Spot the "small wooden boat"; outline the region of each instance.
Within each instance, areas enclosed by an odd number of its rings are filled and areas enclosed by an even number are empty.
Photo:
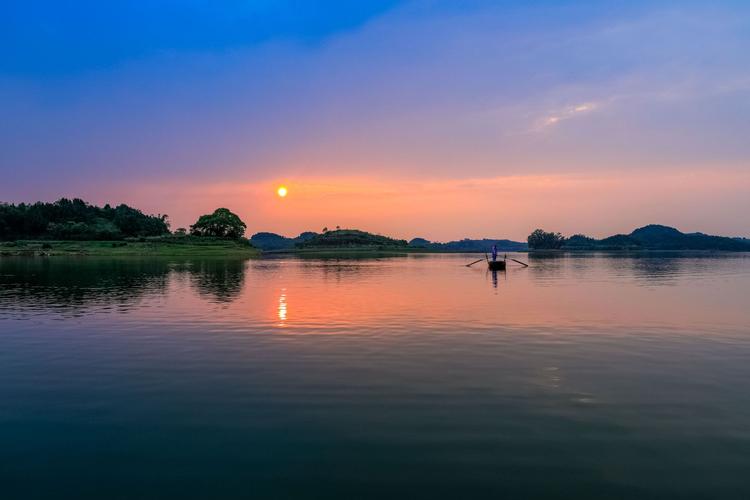
[[[497,271],[498,270],[505,270],[506,268],[506,261],[504,260],[499,260],[495,261],[487,260],[488,264],[489,270]]]

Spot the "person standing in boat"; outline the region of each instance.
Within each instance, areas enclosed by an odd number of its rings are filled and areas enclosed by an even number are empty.
[[[498,251],[497,250],[497,245],[495,244],[493,244],[491,249],[492,261],[495,262],[497,258]]]

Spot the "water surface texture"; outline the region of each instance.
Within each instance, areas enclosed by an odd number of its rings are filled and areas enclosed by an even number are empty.
[[[337,498],[750,498],[750,256],[743,254],[685,255],[656,254],[630,256],[584,255],[546,258],[522,255],[532,266],[489,274],[481,264],[465,268],[476,256],[436,255],[372,259],[161,260],[135,259],[0,258],[0,486],[3,498]]]

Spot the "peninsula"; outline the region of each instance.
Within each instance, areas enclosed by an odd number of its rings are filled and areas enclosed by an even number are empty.
[[[98,207],[77,198],[71,200],[64,198],[53,203],[15,204],[0,204],[0,256],[48,256],[69,255],[114,256],[254,256],[261,254],[243,236],[247,226],[240,218],[225,208],[220,208],[209,214],[203,215],[188,229],[180,228],[170,233],[168,215],[147,215],[137,209],[124,205]]]

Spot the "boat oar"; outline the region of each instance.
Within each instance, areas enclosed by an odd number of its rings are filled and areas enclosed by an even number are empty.
[[[477,260],[471,263],[466,265],[466,267],[469,267],[477,263],[482,261],[484,259],[480,259],[478,260]]]
[[[509,260],[511,260],[520,264],[524,266],[525,267],[529,267],[528,264],[525,263],[515,259],[510,258]]]

